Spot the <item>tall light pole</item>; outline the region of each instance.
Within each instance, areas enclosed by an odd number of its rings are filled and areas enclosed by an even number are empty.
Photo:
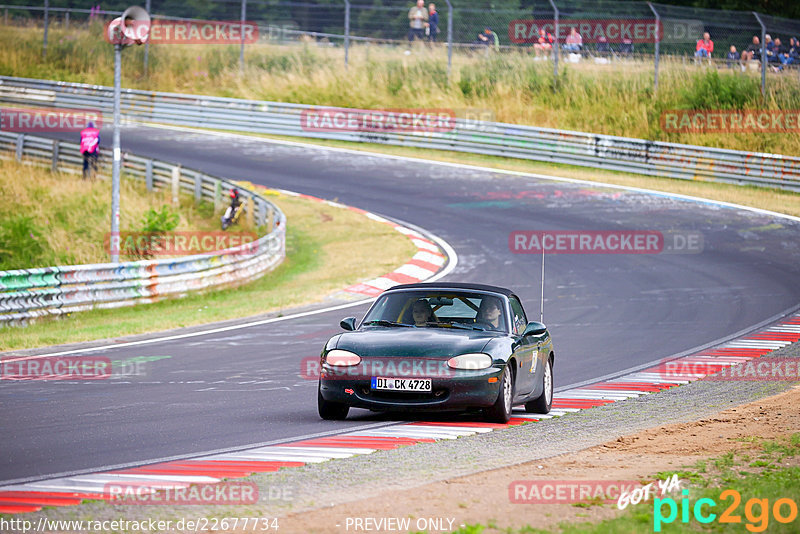
[[[147,76],[149,68],[149,39],[145,42],[144,61],[144,75]],[[149,14],[151,10],[151,0],[146,0],[145,11]]]
[[[122,47],[134,44],[140,45],[146,41],[149,35],[150,18],[148,12],[138,6],[131,6],[123,12],[122,16],[112,21],[108,26],[106,37],[114,46],[114,82],[113,105],[113,139],[112,184],[111,229],[110,243],[111,257],[111,263],[119,263],[120,236],[119,231],[120,207],[120,197],[119,193],[120,183],[121,152],[120,141],[120,128],[121,58]]]
[[[120,123],[121,65],[121,56],[122,44],[114,43],[114,81],[113,104],[113,149],[112,172],[112,195],[111,218],[111,259],[112,263],[119,263],[119,229],[120,207],[119,188],[121,156],[120,137],[119,127]]]
[[[241,3],[240,26],[241,39],[240,50],[240,55],[239,62],[240,70],[243,74],[245,65],[244,57],[245,43],[245,34],[244,27],[246,19],[246,10],[247,0],[242,0]]]

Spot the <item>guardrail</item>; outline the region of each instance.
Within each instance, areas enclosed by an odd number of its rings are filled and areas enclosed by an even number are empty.
[[[174,195],[179,190],[192,193],[197,201],[204,199],[213,201],[216,207],[221,207],[223,195],[235,187],[240,190],[245,209],[250,210],[257,225],[267,225],[267,234],[253,242],[208,254],[200,254],[174,259],[133,261],[118,263],[60,266],[7,271],[0,271],[0,323],[22,324],[36,317],[59,315],[96,308],[111,308],[157,301],[167,297],[184,296],[187,292],[241,284],[259,277],[282,262],[285,256],[285,239],[286,219],[281,210],[263,197],[228,181],[162,161],[125,154],[122,169],[123,176],[145,181],[148,190],[171,187]],[[20,134],[0,132],[0,156],[49,165],[55,171],[81,172],[82,160],[77,144]],[[101,159],[110,162],[110,151],[103,151]]]
[[[454,151],[516,158],[683,179],[713,181],[781,188],[800,192],[800,158],[771,154],[730,150],[501,123],[456,119],[446,131],[360,131],[346,128],[321,131],[303,126],[304,112],[329,109],[317,106],[135,90],[122,91],[122,120],[143,123],[153,123],[312,138],[330,139]],[[112,112],[112,87],[0,76],[0,103],[45,107],[97,109],[110,119]],[[343,113],[366,114],[371,111],[341,109]]]

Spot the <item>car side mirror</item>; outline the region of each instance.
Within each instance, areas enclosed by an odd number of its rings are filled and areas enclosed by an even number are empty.
[[[348,317],[340,321],[340,326],[345,330],[350,331],[354,331],[356,328],[355,324],[357,319],[354,317]]]
[[[528,323],[523,333],[523,337],[526,336],[539,336],[545,333],[547,330],[546,326],[539,322],[533,321]]]

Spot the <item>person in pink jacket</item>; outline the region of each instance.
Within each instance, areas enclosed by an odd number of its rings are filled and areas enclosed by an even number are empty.
[[[99,150],[100,134],[99,130],[95,128],[93,122],[89,122],[86,128],[81,131],[80,136],[80,152],[83,156],[83,178],[93,177],[97,167],[97,162]]]

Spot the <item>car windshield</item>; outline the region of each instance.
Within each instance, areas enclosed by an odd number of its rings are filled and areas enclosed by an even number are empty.
[[[362,325],[389,326],[412,326],[428,328],[454,328],[499,331],[506,332],[507,328],[503,302],[500,297],[482,293],[436,290],[405,291],[388,292],[381,296],[365,317]]]

